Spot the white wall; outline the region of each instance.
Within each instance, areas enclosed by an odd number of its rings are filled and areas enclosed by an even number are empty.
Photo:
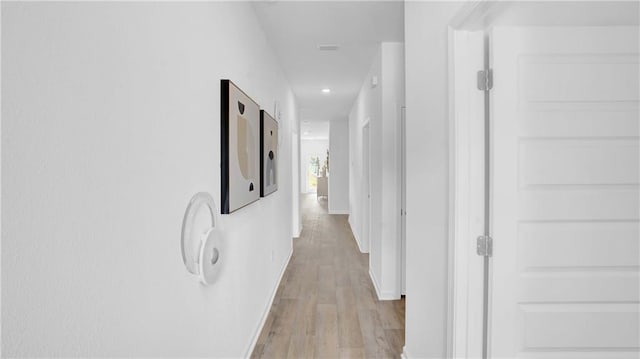
[[[294,98],[249,3],[2,3],[2,8],[2,231],[2,355],[9,357],[61,356],[66,357],[241,357],[247,355],[292,247],[291,135],[296,113]],[[184,211],[192,195],[199,191],[209,191],[220,205],[220,78],[230,78],[269,111],[277,100],[282,108],[279,191],[231,215],[218,217],[225,236],[224,269],[218,284],[202,287],[182,264],[179,241]]]
[[[320,161],[320,168],[326,158],[326,153],[329,148],[329,140],[312,140],[302,139],[300,147],[301,153],[301,163],[300,168],[302,185],[301,183],[301,189],[302,193],[308,193],[314,190],[308,186],[309,180],[308,175],[309,165],[311,157],[318,157]]]
[[[345,120],[331,120],[330,125],[329,150],[330,156],[329,162],[330,174],[328,182],[329,199],[328,200],[328,210],[330,214],[349,214],[349,123]]]
[[[355,238],[361,251],[365,253],[370,253],[370,242],[367,238],[363,238],[364,233],[363,206],[366,195],[363,184],[365,180],[362,149],[363,145],[362,132],[365,125],[370,123],[371,161],[370,173],[380,173],[379,154],[379,146],[374,145],[381,142],[381,135],[375,124],[380,120],[382,112],[381,86],[371,87],[370,82],[373,77],[381,78],[382,62],[381,49],[378,49],[364,83],[352,108],[349,115],[350,178],[349,183],[349,195],[350,209],[349,222]],[[372,210],[370,214],[371,223],[380,223],[380,210],[381,206],[379,193],[381,186],[379,176],[372,176],[370,181],[371,203]],[[371,241],[378,242],[379,232],[372,227],[371,234]]]
[[[404,103],[404,47],[402,43],[382,43],[350,114],[350,145],[351,171],[350,206],[351,210],[350,223],[362,251],[370,251],[370,273],[380,299],[399,299],[401,292],[400,233],[400,168],[400,111]],[[362,147],[362,128],[368,121],[370,125],[371,147],[371,219],[370,242],[360,234],[364,232],[362,219],[364,199],[366,195],[362,189],[363,178]],[[376,87],[372,85],[372,77],[377,77],[378,83]]]
[[[432,2],[405,2],[406,86],[406,159],[407,163],[406,236],[407,275],[406,282],[406,328],[405,353],[408,358],[444,358],[446,353],[447,315],[447,266],[449,173],[448,160],[449,133],[448,122],[447,46],[447,25],[462,3]]]

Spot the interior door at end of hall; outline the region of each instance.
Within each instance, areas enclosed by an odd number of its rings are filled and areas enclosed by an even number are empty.
[[[639,314],[639,194],[638,27],[495,27],[491,35],[491,49],[494,84],[492,91],[491,155],[492,161],[492,234],[494,241],[490,286],[491,294],[489,353],[491,358],[638,358],[640,349]]]

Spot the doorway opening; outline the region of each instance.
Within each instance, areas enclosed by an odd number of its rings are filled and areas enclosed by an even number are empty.
[[[301,163],[300,167],[301,187],[301,193],[318,193],[319,184],[322,191],[327,181],[328,169],[329,133],[329,121],[303,121],[301,124]],[[326,196],[326,193],[322,195]]]

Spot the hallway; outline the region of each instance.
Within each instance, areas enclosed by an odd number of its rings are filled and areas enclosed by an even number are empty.
[[[303,196],[303,231],[301,237],[293,242],[294,249],[292,257],[278,289],[274,302],[251,358],[310,358],[314,357],[333,358],[399,358],[404,344],[404,301],[378,301],[368,271],[368,254],[362,254],[358,249],[345,215],[328,215],[326,200],[316,200],[315,194]]]
[[[329,1],[27,1],[0,3],[0,263],[0,358],[201,358],[224,359],[273,358],[640,359],[640,28],[640,1],[391,0]]]

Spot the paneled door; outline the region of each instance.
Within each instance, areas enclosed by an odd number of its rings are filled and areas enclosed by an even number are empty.
[[[491,94],[492,121],[491,126],[491,173],[493,254],[490,281],[489,358],[543,358],[547,359],[596,358],[638,358],[640,354],[639,307],[639,98],[638,27],[497,27],[492,30],[491,49],[494,85]]]

